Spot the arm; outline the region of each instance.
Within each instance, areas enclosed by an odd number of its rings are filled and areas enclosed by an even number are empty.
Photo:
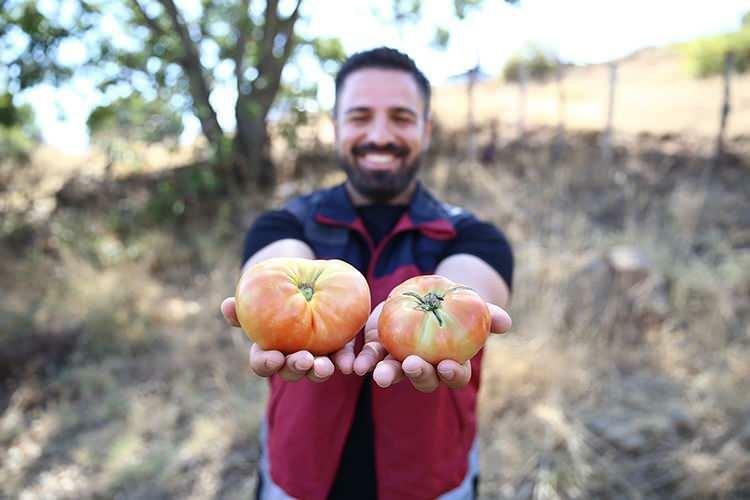
[[[289,238],[285,238],[269,244],[259,250],[251,256],[243,266],[243,272],[253,265],[269,258],[274,257],[295,257],[309,259],[314,259],[314,253],[308,244],[300,240]]]
[[[503,308],[507,305],[510,295],[509,288],[505,281],[495,269],[478,257],[467,254],[452,255],[441,261],[434,274],[441,275],[456,282],[461,283],[472,288],[478,292],[486,302]]]

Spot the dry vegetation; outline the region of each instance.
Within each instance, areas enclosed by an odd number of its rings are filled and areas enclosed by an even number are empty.
[[[512,499],[598,498],[741,499],[750,495],[750,168],[734,157],[714,164],[700,155],[692,136],[642,137],[616,148],[613,163],[602,164],[593,134],[570,135],[566,148],[554,151],[550,132],[531,133],[526,144],[507,142],[494,163],[484,166],[465,162],[445,151],[434,154],[422,178],[439,195],[503,227],[514,245],[517,263],[512,304],[513,332],[488,343],[480,406],[482,479],[480,497]],[[217,304],[231,292],[237,276],[242,234],[256,213],[297,193],[341,180],[341,173],[305,163],[305,175],[285,180],[272,198],[249,192],[229,194],[218,179],[201,175],[201,165],[162,173],[125,176],[114,181],[66,182],[49,159],[19,170],[10,186],[0,193],[4,215],[0,275],[0,498],[248,498],[253,490],[258,449],[256,436],[266,397],[266,382],[248,374],[246,340],[222,322]],[[748,145],[740,136],[731,145],[742,152]],[[13,206],[35,216],[22,222]]]

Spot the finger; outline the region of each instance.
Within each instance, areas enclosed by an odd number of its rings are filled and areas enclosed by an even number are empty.
[[[278,351],[266,351],[259,347],[257,344],[253,343],[250,348],[249,357],[250,365],[253,372],[262,377],[268,377],[274,374],[284,365],[285,359],[284,355]]]
[[[456,389],[467,385],[471,378],[471,362],[467,361],[462,365],[452,360],[445,360],[438,363],[437,370],[439,379],[452,389]]]
[[[286,362],[279,372],[281,378],[286,381],[296,381],[304,377],[313,366],[314,362],[314,357],[309,351],[299,351],[286,356]]]
[[[318,383],[328,380],[335,372],[334,365],[330,358],[326,356],[319,356],[314,359],[313,366],[311,370],[307,374],[307,378],[313,382]]]
[[[384,303],[382,302],[376,306],[369,316],[364,329],[365,333],[365,342],[378,340],[377,333],[377,327],[379,319]]]
[[[509,314],[503,309],[493,304],[488,303],[488,307],[491,315],[491,323],[490,330],[492,333],[499,334],[506,333],[512,326],[512,320]]]
[[[411,381],[413,386],[420,392],[433,392],[439,385],[439,381],[434,367],[421,358],[415,355],[411,355],[406,358],[402,364],[402,368],[405,374]]]
[[[226,321],[232,326],[239,327],[240,325],[236,312],[236,302],[234,297],[228,297],[223,300],[220,307],[222,313]]]
[[[385,359],[379,362],[376,366],[373,372],[373,380],[382,388],[386,388],[400,381],[405,377],[401,367],[401,363],[390,355],[388,355]]]
[[[353,368],[356,374],[362,376],[374,369],[377,364],[386,356],[387,352],[380,342],[373,341],[365,344],[360,352],[355,359]]]
[[[352,373],[355,360],[354,347],[355,341],[353,340],[346,344],[343,348],[333,354],[332,358],[335,365],[343,374],[348,375]]]

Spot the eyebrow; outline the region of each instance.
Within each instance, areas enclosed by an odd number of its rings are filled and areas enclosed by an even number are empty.
[[[410,108],[402,106],[397,106],[388,110],[396,113],[405,113],[417,118],[418,116],[417,112]],[[364,106],[357,106],[352,108],[347,109],[344,114],[347,115],[355,113],[363,113],[370,112],[371,108]]]

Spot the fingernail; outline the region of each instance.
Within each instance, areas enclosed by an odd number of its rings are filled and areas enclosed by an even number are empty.
[[[438,370],[442,378],[449,381],[453,379],[455,374],[452,370],[448,369],[440,369]]]
[[[420,368],[415,369],[417,370],[404,370],[404,371],[407,375],[412,376],[412,377],[421,375],[422,371],[422,369]]]

